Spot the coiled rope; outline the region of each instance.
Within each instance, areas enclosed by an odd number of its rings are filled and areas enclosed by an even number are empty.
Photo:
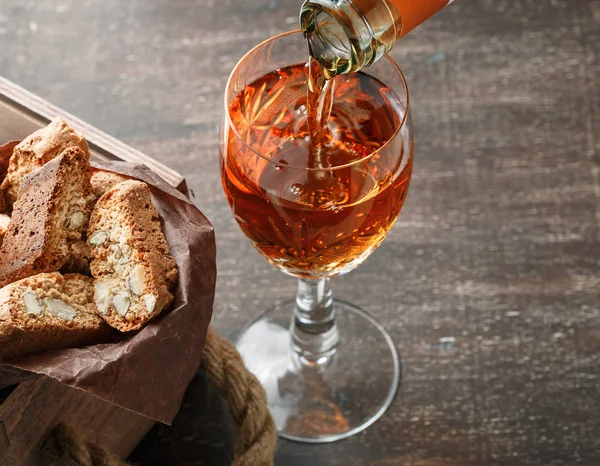
[[[227,400],[230,412],[234,420],[239,427],[232,466],[273,466],[274,456],[276,441],[276,432],[274,424],[267,407],[266,395],[258,380],[248,371],[233,344],[217,335],[211,326],[208,331],[202,361],[204,370],[209,380],[215,385],[221,396]],[[88,442],[67,426],[59,425],[48,435],[40,451],[43,466],[127,466],[125,463],[100,446]]]

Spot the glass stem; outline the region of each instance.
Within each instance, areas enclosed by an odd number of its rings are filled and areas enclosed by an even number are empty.
[[[339,335],[335,320],[335,312],[333,306],[333,300],[329,277],[320,279],[299,279],[298,284],[294,314],[291,326],[291,331],[293,348],[303,364],[310,365],[325,365],[335,353],[339,339]]]

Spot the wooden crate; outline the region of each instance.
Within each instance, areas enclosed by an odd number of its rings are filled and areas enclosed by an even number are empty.
[[[67,386],[45,376],[33,376],[28,380],[17,384],[13,383],[21,375],[16,371],[1,371],[0,376],[0,465],[20,466],[36,464],[35,458],[40,445],[47,433],[59,424],[69,425],[78,433],[88,440],[97,443],[123,459],[131,452],[154,423],[149,419],[116,406],[87,393]],[[0,144],[12,140],[19,140],[46,124],[57,115],[62,117],[87,138],[93,159],[100,160],[118,160],[143,163],[184,193],[186,189],[184,178],[174,171],[19,87],[0,76]]]

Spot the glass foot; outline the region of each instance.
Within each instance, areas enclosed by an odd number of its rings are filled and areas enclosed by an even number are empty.
[[[390,405],[396,395],[401,376],[400,360],[390,337],[376,320],[366,312],[357,307],[334,299],[335,319],[339,332],[339,342],[334,353],[317,364],[303,363],[292,347],[289,329],[296,301],[291,301],[283,303],[257,317],[246,328],[237,341],[237,347],[250,371],[259,379],[266,391],[270,409],[280,435],[287,439],[309,443],[326,443],[346,438],[363,430],[379,419]]]

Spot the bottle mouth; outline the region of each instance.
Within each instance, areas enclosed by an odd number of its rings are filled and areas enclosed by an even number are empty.
[[[344,1],[338,2],[329,2],[325,5],[318,0],[309,0],[304,3],[300,16],[300,22],[304,36],[308,43],[311,56],[317,60],[323,68],[325,75],[329,79],[336,75],[359,71],[364,66],[370,47],[371,37],[361,37],[360,30],[357,25],[364,24],[364,20],[359,11],[355,10],[351,2]],[[362,28],[362,30],[369,30],[369,28]]]

